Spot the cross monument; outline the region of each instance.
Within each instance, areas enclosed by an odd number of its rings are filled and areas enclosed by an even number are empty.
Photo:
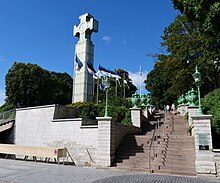
[[[92,75],[88,73],[87,66],[87,60],[89,60],[93,65],[94,59],[94,46],[91,40],[91,36],[92,32],[98,32],[98,21],[95,20],[91,14],[85,13],[79,17],[80,21],[79,25],[74,25],[74,31],[73,35],[79,38],[78,42],[75,47],[75,53],[81,62],[82,62],[83,66],[79,71],[75,70],[74,71],[73,92],[72,98],[72,102],[92,102],[93,94],[93,77]],[[74,69],[76,64],[75,59],[74,61]]]

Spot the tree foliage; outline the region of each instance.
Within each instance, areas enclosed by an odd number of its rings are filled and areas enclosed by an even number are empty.
[[[151,92],[153,103],[160,107],[165,104],[176,101],[177,97],[183,94],[187,91],[192,87],[194,87],[192,75],[195,71],[195,67],[197,64],[202,75],[202,96],[206,94],[216,88],[220,86],[219,68],[214,64],[216,58],[219,58],[220,54],[219,50],[220,40],[218,37],[209,38],[204,34],[201,31],[197,22],[193,21],[189,21],[186,16],[177,16],[174,22],[164,29],[164,35],[162,36],[163,42],[162,40],[161,46],[166,48],[168,55],[159,54],[153,70],[149,73],[146,82],[146,89]]]
[[[57,104],[67,104],[71,102],[72,90],[72,78],[66,73],[62,73],[50,72],[46,70],[35,64],[16,63],[16,61],[9,70],[5,77],[6,89],[6,95],[8,103],[12,104],[16,107],[25,107],[41,105],[52,104],[56,103]]]
[[[202,101],[202,105],[204,108],[204,112],[213,115],[212,120],[212,127],[214,127],[217,134],[218,133],[220,136],[220,107],[219,109],[220,103],[220,89],[217,89],[212,92],[211,92],[207,95],[206,95]]]
[[[172,0],[174,7],[187,16],[189,20],[199,22],[199,25],[204,32],[206,32],[214,34],[219,34],[220,30],[220,1],[218,0]]]
[[[131,118],[130,114],[131,102],[129,101],[125,101],[128,99],[120,99],[121,101],[123,100],[123,102],[122,103],[118,105],[118,99],[115,99],[109,103],[108,110],[108,115],[118,122],[126,125],[130,125],[131,123]],[[85,119],[96,119],[96,117],[99,117],[104,116],[105,112],[105,104],[103,103],[97,104],[85,102],[76,102],[78,103],[69,104],[66,106],[71,107],[78,109],[79,109],[80,112],[79,116]]]
[[[181,62],[178,62],[178,60],[169,56],[163,56],[165,55],[159,57],[160,61],[159,61],[155,63],[154,68],[148,75],[146,82],[145,80],[146,85],[146,89],[150,92],[152,103],[158,107],[162,108],[166,104],[171,104],[175,102],[178,95],[183,92],[188,90],[190,87],[190,83],[192,83],[192,78],[191,74],[188,70],[184,68]],[[190,82],[185,82],[187,80]]]
[[[220,107],[219,109],[220,103],[220,88],[218,89],[217,89],[212,92],[211,92],[207,95],[206,95],[202,101],[202,106],[205,108],[203,109],[205,113],[210,114],[212,115],[211,122],[212,126],[213,144],[219,146],[214,148],[220,148],[220,144],[219,140],[220,136]]]

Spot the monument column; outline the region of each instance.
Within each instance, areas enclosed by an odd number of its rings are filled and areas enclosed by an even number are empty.
[[[79,40],[75,47],[75,56],[77,56],[82,63],[83,64],[82,68],[79,71],[75,69],[74,70],[73,92],[72,98],[72,102],[91,102],[93,97],[93,77],[92,75],[88,73],[87,66],[87,61],[89,60],[92,64],[93,66],[94,58],[94,46],[91,40],[91,36],[92,32],[98,32],[98,21],[95,20],[90,14],[86,13],[79,17],[80,21],[80,25],[74,25],[74,36],[75,36],[80,39]],[[74,59],[74,68],[76,68],[76,63]]]

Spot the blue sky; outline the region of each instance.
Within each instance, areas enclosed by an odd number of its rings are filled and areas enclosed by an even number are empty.
[[[62,72],[66,72],[73,76],[73,62],[75,45],[78,39],[72,35],[73,29],[73,25],[79,24],[79,16],[87,12],[94,16],[99,22],[99,29],[98,33],[93,33],[92,40],[95,46],[95,68],[99,63],[103,66],[112,69],[116,69],[121,68],[131,72],[135,84],[137,80],[137,73],[141,65],[145,75],[152,69],[154,63],[152,58],[146,56],[146,53],[153,53],[158,52],[164,28],[170,24],[174,19],[178,12],[174,10],[171,0],[82,0],[0,0],[0,104],[2,104],[4,99],[5,84],[4,79],[6,74],[14,61],[18,62],[33,63],[37,64],[43,68],[51,71]]]

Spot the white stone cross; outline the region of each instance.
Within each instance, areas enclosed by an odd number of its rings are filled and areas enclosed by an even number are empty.
[[[91,41],[91,36],[92,32],[98,32],[98,21],[93,18],[94,17],[87,13],[84,14],[79,17],[80,21],[80,24],[77,26],[78,25],[74,25],[74,36],[78,37],[80,42],[87,40]]]

